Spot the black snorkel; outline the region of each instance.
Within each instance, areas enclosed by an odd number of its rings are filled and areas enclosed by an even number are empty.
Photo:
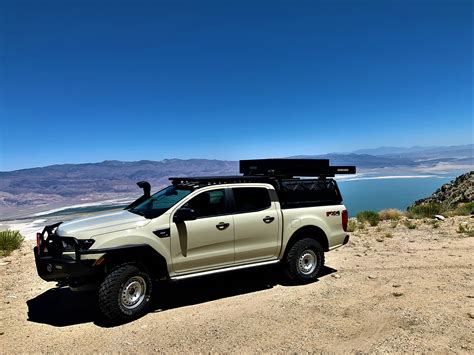
[[[133,208],[150,198],[151,194],[151,186],[149,182],[145,181],[139,181],[141,182],[137,182],[138,187],[139,187],[144,190],[143,191],[143,195],[126,207],[125,206],[125,210],[129,210]]]

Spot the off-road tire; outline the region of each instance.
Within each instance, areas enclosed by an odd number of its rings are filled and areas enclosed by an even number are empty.
[[[291,282],[296,283],[303,284],[312,282],[317,279],[317,277],[324,265],[324,251],[321,245],[315,240],[311,238],[305,238],[298,241],[291,247],[286,256],[285,269],[285,273]],[[314,270],[305,263],[305,257],[311,260],[314,256]],[[307,270],[303,269],[307,268]]]
[[[101,284],[98,291],[98,302],[101,313],[110,321],[114,323],[125,322],[137,318],[146,313],[150,305],[152,288],[152,280],[147,272],[132,264],[122,264],[113,269],[105,278]],[[130,285],[130,280],[135,280],[144,281],[145,285],[144,297],[141,302],[138,302],[134,308],[127,308],[122,301],[122,293],[126,285]]]

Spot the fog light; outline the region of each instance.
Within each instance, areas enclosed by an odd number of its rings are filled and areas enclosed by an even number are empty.
[[[53,270],[53,266],[51,264],[47,264],[46,268],[49,273],[50,271],[50,274]]]

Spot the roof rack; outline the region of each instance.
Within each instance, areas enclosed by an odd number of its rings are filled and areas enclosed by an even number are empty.
[[[230,183],[257,182],[267,182],[272,183],[279,179],[293,179],[296,177],[321,177],[319,178],[333,177],[337,174],[355,174],[356,170],[356,166],[329,166],[329,159],[261,159],[257,160],[240,160],[240,172],[244,175],[230,176],[215,176],[193,177],[169,177],[174,185],[179,185],[191,187],[195,187],[207,185]]]
[[[226,183],[265,182],[269,182],[272,178],[265,176],[244,176],[239,175],[235,176],[213,176],[191,177],[170,177],[169,180],[171,180],[174,185],[185,185],[191,187],[195,187],[205,185],[222,184]]]

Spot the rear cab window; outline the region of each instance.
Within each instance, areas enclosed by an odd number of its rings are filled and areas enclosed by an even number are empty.
[[[233,195],[234,199],[234,213],[244,213],[260,211],[267,209],[271,206],[271,201],[268,189],[263,187],[241,187],[237,188],[232,188]]]

